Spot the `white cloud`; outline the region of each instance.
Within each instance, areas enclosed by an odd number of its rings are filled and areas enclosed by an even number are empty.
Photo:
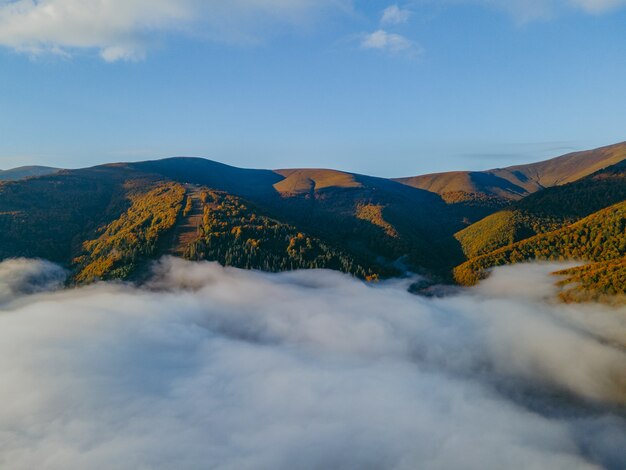
[[[399,34],[388,32],[382,29],[375,31],[375,32],[363,35],[361,39],[361,47],[365,49],[378,50],[396,55],[401,54],[413,57],[419,55],[422,51],[421,47],[415,42]]]
[[[566,469],[625,468],[626,420],[613,405],[624,402],[626,311],[546,303],[549,267],[524,266],[500,270],[480,288],[435,301],[409,295],[398,281],[371,287],[338,273],[319,271],[298,272],[275,275],[221,268],[217,265],[166,259],[156,268],[157,279],[145,288],[104,283],[86,288],[47,293],[18,288],[16,279],[33,279],[32,272],[59,273],[51,265],[0,264],[0,285],[9,278],[14,298],[0,308],[0,467],[13,469],[196,468],[241,469],[387,468],[401,470],[419,468],[543,468]],[[515,290],[523,279],[522,292]]]
[[[570,10],[578,10],[590,14],[603,14],[617,9],[626,6],[626,0],[451,0],[452,3],[467,2],[480,4],[501,9],[510,13],[521,22],[526,22],[539,19],[547,19],[555,16],[562,12]]]
[[[325,10],[349,11],[356,0],[91,0],[0,0],[0,46],[31,54],[52,53],[69,56],[80,50],[97,50],[106,61],[131,60],[141,59],[168,34],[191,34],[222,42],[254,42],[275,32],[279,25],[301,28]],[[626,6],[626,0],[445,0],[450,3],[471,2],[494,7],[508,11],[522,21],[550,17],[564,9],[576,9],[593,14],[600,14]],[[414,43],[400,35],[389,33],[381,29],[364,41],[375,48],[391,50],[417,50]],[[380,23],[387,26],[404,23],[409,19],[411,12],[394,4],[384,10]],[[387,45],[380,47],[381,41]]]
[[[412,13],[408,10],[398,7],[398,5],[392,5],[384,10],[381,20],[381,24],[386,24],[393,25],[406,23],[409,19]]]
[[[591,13],[602,13],[626,6],[626,0],[570,0],[571,4],[584,10]]]
[[[313,14],[327,8],[341,8],[347,5],[346,0],[228,0],[128,0],[0,0],[0,45],[22,51],[33,53],[50,52],[68,54],[77,49],[97,49],[104,59],[109,61],[137,59],[143,57],[150,46],[157,41],[159,34],[173,32],[190,32],[221,41],[249,41],[257,39],[257,34],[263,26],[279,23],[296,24],[307,21]]]

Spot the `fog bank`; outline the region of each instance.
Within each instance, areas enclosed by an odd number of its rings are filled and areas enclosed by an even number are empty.
[[[319,271],[267,274],[166,258],[154,267],[154,278],[145,288],[105,283],[79,289],[61,290],[62,270],[46,262],[19,260],[0,264],[0,467],[15,469],[208,468],[231,469],[373,469],[626,468],[626,426],[626,310],[593,305],[564,305],[553,302],[553,265],[527,265],[502,268],[480,286],[443,299],[427,299],[408,294],[404,280],[371,286],[336,272]]]

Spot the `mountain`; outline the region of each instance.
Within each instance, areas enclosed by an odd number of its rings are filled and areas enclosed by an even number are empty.
[[[626,146],[621,144],[592,151],[575,153],[537,164],[483,172],[428,175],[420,180],[431,182],[422,188],[406,179],[393,180],[328,169],[243,169],[200,158],[179,157],[143,162],[109,164],[80,170],[63,170],[19,180],[0,182],[0,259],[23,256],[45,258],[64,265],[72,274],[72,283],[87,283],[99,279],[141,279],[149,261],[165,254],[196,260],[214,260],[226,265],[269,271],[320,268],[340,270],[371,281],[410,271],[422,273],[435,282],[474,283],[492,266],[530,259],[556,259],[577,257],[602,264],[595,270],[572,271],[569,275],[586,292],[603,285],[603,292],[619,292],[624,256],[620,232],[623,203],[626,199]],[[586,299],[568,286],[569,300]],[[600,282],[597,270],[607,274]],[[452,195],[450,187],[460,191]]]
[[[468,214],[446,204],[439,195],[407,186],[391,180],[325,169],[259,170],[245,170],[201,159],[175,158],[128,165],[128,168],[155,173],[163,177],[220,191],[245,199],[265,215],[298,228],[335,246],[340,246],[357,256],[374,260],[383,258],[387,264],[403,256],[416,269],[423,268],[443,274],[464,258],[457,243],[450,235],[464,227]]]
[[[13,181],[31,177],[41,176],[54,173],[60,170],[59,169],[50,167],[42,166],[23,166],[21,167],[15,168],[7,170],[0,170],[0,181]]]
[[[513,202],[503,209],[490,215],[455,234],[455,238],[460,242],[465,255],[470,258],[491,252],[499,248],[538,234],[552,231],[575,222],[601,209],[626,199],[626,160],[571,183],[553,187],[530,195],[518,201]]]
[[[491,198],[497,201],[517,200],[546,188],[563,185],[580,179],[602,169],[620,162],[626,159],[626,142],[621,143],[592,150],[572,153],[541,162],[479,172],[454,172],[440,173],[397,179],[401,183],[440,194],[447,201],[454,201],[479,198]]]
[[[99,278],[128,278],[145,260],[167,253],[183,255],[195,259],[214,259],[237,266],[273,270],[314,267],[338,269],[368,278],[392,275],[399,272],[393,263],[402,256],[409,266],[444,276],[463,258],[458,245],[449,235],[463,225],[455,212],[446,212],[446,205],[439,196],[383,179],[352,175],[357,184],[345,185],[340,181],[319,184],[311,191],[281,191],[280,182],[290,183],[289,176],[266,170],[243,170],[202,159],[175,158],[161,161],[107,165],[81,170],[65,170],[51,175],[0,184],[0,258],[20,256],[46,258],[63,264],[73,271],[76,282],[86,282]],[[192,230],[181,234],[181,227],[192,225]],[[181,248],[180,240],[188,245]]]

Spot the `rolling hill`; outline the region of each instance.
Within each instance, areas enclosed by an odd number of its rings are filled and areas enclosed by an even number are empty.
[[[278,170],[275,172],[285,178],[274,185],[274,189],[284,196],[309,195],[324,189],[331,188],[362,188],[363,186],[354,174],[332,170],[322,169],[292,169],[288,170]]]

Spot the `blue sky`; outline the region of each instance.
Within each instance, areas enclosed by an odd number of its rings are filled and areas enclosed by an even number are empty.
[[[79,167],[114,161],[141,160],[177,155],[203,156],[234,165],[249,167],[329,167],[384,176],[398,176],[456,169],[484,169],[543,159],[567,152],[626,140],[626,0],[425,0],[400,2],[325,0],[0,0],[0,169],[27,164]]]

